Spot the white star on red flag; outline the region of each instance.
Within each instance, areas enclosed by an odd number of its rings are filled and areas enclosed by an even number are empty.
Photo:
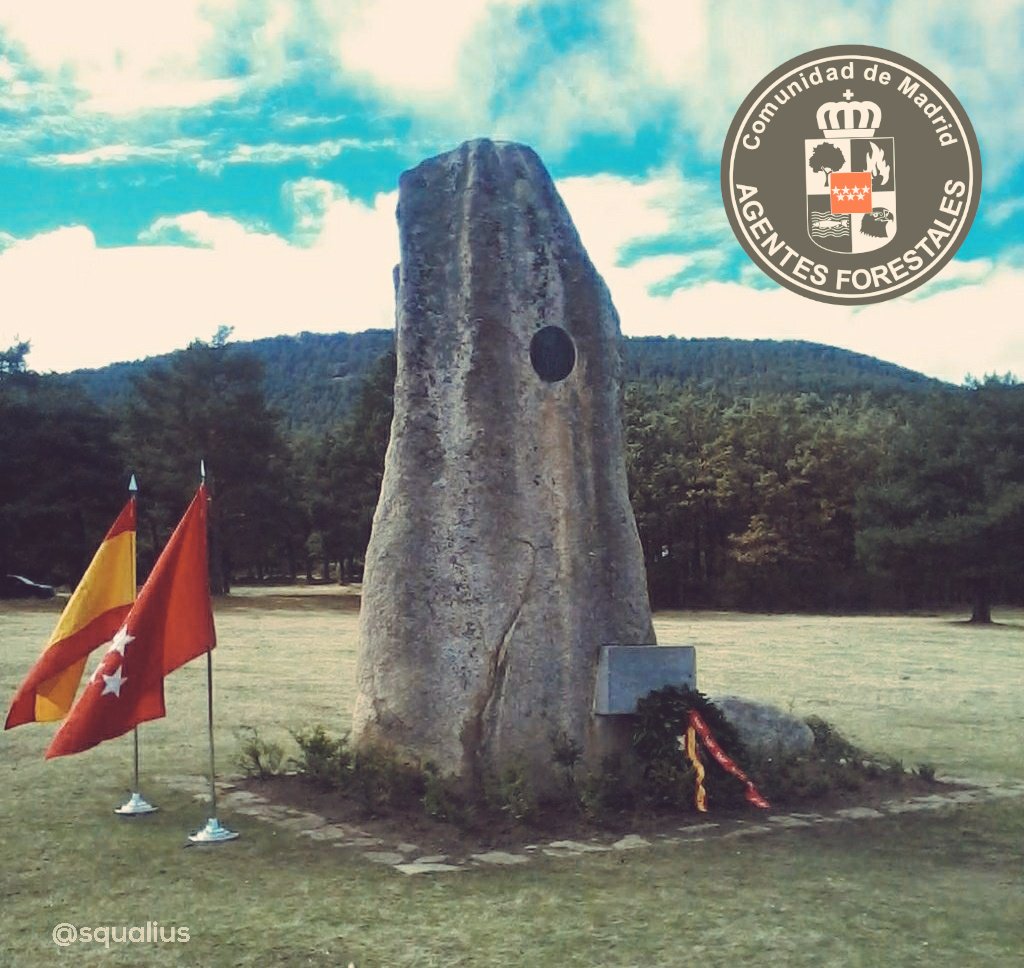
[[[123,657],[125,653],[125,649],[127,645],[135,640],[135,637],[129,634],[125,623],[117,632],[111,641],[108,652],[117,652]]]
[[[104,687],[101,695],[113,694],[119,698],[121,686],[127,681],[127,677],[122,675],[122,669],[119,665],[112,675],[101,674],[104,681]]]

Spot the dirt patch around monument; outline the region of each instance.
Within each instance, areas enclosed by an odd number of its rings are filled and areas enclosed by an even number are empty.
[[[252,792],[272,804],[316,814],[330,824],[353,826],[365,834],[386,843],[413,842],[429,853],[465,855],[496,850],[513,850],[548,841],[614,840],[628,834],[651,838],[674,833],[681,828],[709,823],[724,824],[757,823],[775,814],[798,812],[809,814],[831,814],[850,807],[875,808],[897,799],[945,794],[963,788],[905,773],[876,780],[855,790],[833,792],[823,796],[773,804],[769,811],[751,807],[712,807],[706,815],[684,809],[676,811],[635,809],[606,815],[597,823],[564,806],[541,806],[531,822],[517,822],[499,810],[480,811],[464,826],[426,816],[419,801],[383,814],[372,814],[340,791],[320,789],[302,776],[288,775],[262,779],[250,778],[237,781],[237,787]]]

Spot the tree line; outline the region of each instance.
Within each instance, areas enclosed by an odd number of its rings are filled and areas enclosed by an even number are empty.
[[[993,602],[1020,603],[1024,556],[1024,387],[1011,377],[991,377],[955,388],[921,378],[900,389],[896,367],[867,373],[859,391],[850,375],[814,389],[796,389],[786,377],[752,380],[743,352],[730,344],[725,365],[737,371],[729,379],[667,378],[664,357],[642,345],[623,395],[630,490],[646,563],[654,606],[764,609],[895,609],[970,605],[976,621],[989,619]],[[76,581],[121,502],[130,472],[140,479],[139,573],[144,576],[197,484],[200,458],[207,462],[211,492],[211,578],[215,591],[226,592],[234,582],[301,578],[345,581],[358,579],[378,494],[391,420],[395,357],[383,351],[352,389],[349,409],[322,428],[285,417],[267,401],[265,365],[250,349],[227,342],[228,332],[137,371],[109,408],[72,381],[32,373],[26,365],[27,343],[0,353],[0,570],[67,585]]]
[[[771,609],[896,609],[970,605],[976,622],[989,620],[992,601],[1020,603],[1024,596],[1024,387],[1011,377],[989,379],[879,402],[871,393],[824,398],[814,393],[734,396],[673,385],[628,387],[626,395],[626,431],[631,494],[644,550],[652,599],[660,605]]]

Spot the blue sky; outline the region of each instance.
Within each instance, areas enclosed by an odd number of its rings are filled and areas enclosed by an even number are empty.
[[[34,368],[64,370],[164,352],[231,324],[238,339],[311,331],[359,330],[393,325],[392,265],[396,261],[395,190],[400,171],[474,136],[528,142],[546,162],[619,309],[625,333],[810,339],[876,355],[947,379],[1011,370],[1024,377],[1024,230],[1024,7],[1021,3],[863,2],[848,4],[689,2],[685,0],[606,0],[584,3],[535,0],[450,0],[429,6],[412,0],[180,0],[159,4],[125,0],[0,0],[0,335],[0,345],[29,338]],[[985,190],[974,227],[958,255],[932,282],[909,295],[861,310],[823,305],[782,290],[755,268],[731,234],[721,202],[718,167],[727,126],[746,93],[774,66],[802,52],[835,43],[871,44],[908,54],[942,78],[962,101],[980,137]]]

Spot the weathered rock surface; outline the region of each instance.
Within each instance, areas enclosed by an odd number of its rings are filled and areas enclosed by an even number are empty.
[[[809,752],[814,742],[813,732],[804,721],[773,706],[733,696],[713,697],[713,702],[720,708],[724,716],[736,729],[742,742],[748,751],[764,755],[789,757]]]
[[[486,771],[520,761],[539,783],[552,775],[550,734],[563,731],[594,757],[611,742],[612,728],[591,713],[598,650],[604,644],[654,644],[641,550],[627,490],[621,429],[617,314],[540,159],[528,147],[480,140],[428,161],[401,176],[399,198],[401,262],[397,278],[397,376],[391,440],[365,568],[354,736],[357,742],[385,740],[435,763],[440,770],[478,779]]]

